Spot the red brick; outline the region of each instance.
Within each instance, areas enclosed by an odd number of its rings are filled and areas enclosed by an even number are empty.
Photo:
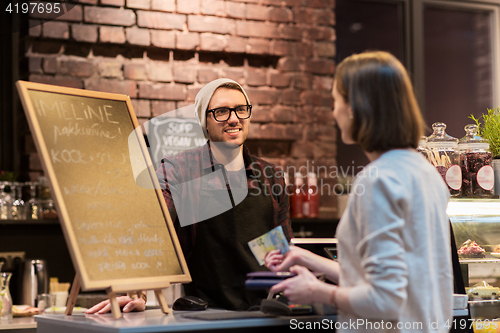
[[[222,0],[201,0],[201,14],[206,15],[221,16],[225,16],[225,5],[226,1]]]
[[[265,106],[255,105],[252,109],[251,121],[254,122],[267,123],[272,121],[271,118],[271,107],[269,106]]]
[[[279,40],[275,40],[271,42],[271,54],[281,56],[294,55],[295,53],[295,48],[293,43],[287,41]]]
[[[294,83],[293,82],[293,87],[299,89],[304,89],[309,90],[313,89],[313,81],[314,79],[312,75],[305,73],[298,73],[293,75],[293,79]]]
[[[269,11],[269,21],[274,22],[291,22],[292,20],[292,12],[291,10],[287,8],[271,7]]]
[[[293,42],[294,46],[294,54],[296,57],[309,58],[312,56],[313,52],[313,48],[309,41],[304,41],[306,42]]]
[[[248,4],[246,7],[246,19],[255,20],[267,21],[269,17],[269,15],[270,7],[261,5]]]
[[[31,18],[47,20],[71,21],[82,21],[83,17],[82,11],[82,7],[79,5],[73,5],[73,4],[69,6],[63,3],[63,4],[60,8],[62,14],[56,14],[53,12],[47,13],[49,12],[44,12],[40,13],[37,9],[32,12],[30,11],[29,17]]]
[[[128,43],[134,45],[149,46],[151,43],[150,33],[148,29],[142,29],[134,26],[130,28],[126,28],[126,36]]]
[[[132,10],[126,9],[95,7],[86,6],[84,9],[85,17],[85,22],[93,23],[114,25],[123,26],[133,26],[136,22],[136,15]]]
[[[85,89],[90,90],[105,92],[120,94],[124,94],[132,98],[137,98],[137,90],[136,83],[133,81],[122,80],[100,79],[86,79],[85,82]]]
[[[301,101],[300,96],[301,91],[300,90],[286,89],[288,90],[283,90],[281,94],[281,104],[288,105],[301,105]]]
[[[279,38],[278,26],[275,24],[259,22],[241,21],[236,21],[236,34],[239,36],[253,37],[270,38]]]
[[[242,82],[244,79],[244,74],[243,70],[231,68],[223,68],[222,70],[221,77],[224,78],[228,78],[233,80],[237,82]]]
[[[187,83],[187,84],[195,82],[196,78],[197,70],[190,66],[179,66],[175,65],[173,68],[173,73],[174,81],[177,83]]]
[[[177,49],[186,50],[193,50],[197,48],[200,44],[200,35],[197,33],[186,33],[182,32],[184,33],[177,33],[176,38],[176,47]]]
[[[332,60],[324,60],[308,59],[306,62],[305,66],[305,70],[312,73],[317,74],[333,74],[335,69],[335,62]]]
[[[270,73],[270,86],[275,87],[281,88],[288,87],[290,84],[290,77],[288,74],[274,73]]]
[[[281,6],[282,2],[282,0],[233,0],[231,1],[238,2],[242,2],[258,4],[269,5],[277,6]]]
[[[175,12],[175,0],[152,0],[152,5],[151,3],[152,10],[164,11],[171,12]]]
[[[107,61],[103,60],[105,61],[99,61],[98,65],[97,66],[99,74],[101,77],[112,78],[123,78],[123,74],[122,69],[123,65],[121,62],[115,61],[109,60],[111,61]]]
[[[324,27],[311,27],[304,30],[304,37],[308,39],[315,40],[326,40],[333,41],[335,38],[334,28]]]
[[[250,88],[246,89],[245,89],[250,100],[253,103],[261,105],[275,104],[278,100],[279,96],[279,92],[275,90],[272,90],[268,88],[263,89]]]
[[[198,72],[198,82],[201,83],[207,83],[212,81],[218,78],[219,76],[217,71],[212,69],[199,69]]]
[[[304,91],[300,96],[301,99],[304,105],[325,106],[333,106],[333,99],[330,93],[323,93],[316,91]]]
[[[227,52],[242,53],[246,52],[247,44],[247,38],[227,36],[227,45],[225,51]]]
[[[306,128],[305,140],[310,141],[317,141],[328,142],[332,143],[336,142],[336,137],[332,135],[332,126],[323,124],[313,123],[313,125]],[[332,110],[330,110],[330,116],[333,120]],[[314,113],[318,112],[315,108]]]
[[[206,33],[202,33],[201,35],[200,33],[200,49],[206,51],[222,51],[226,48],[227,44],[227,40],[225,36],[218,35]]]
[[[327,9],[328,8],[332,8],[334,7],[333,2],[332,0],[307,0],[307,5],[308,7],[317,8]]]
[[[82,80],[78,78],[67,76],[55,76],[35,74],[30,74],[29,79],[30,82],[34,82],[54,85],[82,89],[83,87]]]
[[[169,63],[157,61],[154,61],[149,63],[148,70],[148,76],[149,80],[153,81],[164,82],[171,82],[173,78],[171,65]]]
[[[285,127],[285,135],[284,139],[288,139],[298,141],[296,140],[301,140],[304,136],[303,131],[304,133],[304,128],[303,124],[287,124]],[[295,108],[293,108],[295,114]],[[302,119],[299,121],[303,121]]]
[[[39,37],[41,34],[42,30],[41,25],[41,21],[39,20],[34,20],[30,19],[29,22],[29,36],[34,37]]]
[[[116,43],[121,44],[125,43],[126,40],[124,30],[122,27],[117,27],[101,26],[99,30],[100,30],[100,42],[109,43]]]
[[[173,31],[151,30],[151,44],[154,46],[162,48],[168,48],[172,49],[175,48],[176,43],[176,39],[175,34]]]
[[[267,71],[263,70],[248,70],[247,73],[246,81],[247,85],[252,86],[266,86],[267,84]]]
[[[30,169],[35,170],[41,170],[42,168],[41,160],[40,159],[37,153],[33,152],[35,153],[29,153],[29,165]]]
[[[141,98],[152,99],[166,100],[177,101],[182,101],[186,99],[186,89],[184,85],[172,84],[166,84],[158,83],[154,84],[150,82],[139,82],[139,95]]]
[[[256,38],[249,38],[248,41],[246,48],[247,53],[254,54],[269,54],[270,52],[270,43],[268,39]]]
[[[140,27],[144,27],[156,29],[169,29],[183,30],[186,19],[186,15],[173,14],[169,13],[155,12],[142,11],[138,10],[137,13],[137,25]]]
[[[332,42],[316,42],[314,48],[317,56],[320,57],[327,57],[332,58],[335,56],[336,52],[335,44]]]
[[[302,24],[311,25],[314,23],[314,12],[312,9],[306,8],[293,8],[293,21],[296,23]]]
[[[72,38],[79,42],[84,42],[93,43],[97,42],[98,35],[97,30],[97,26],[93,25],[76,24],[72,24],[71,27]]]
[[[31,73],[35,73],[42,74],[42,58],[40,57],[36,57],[32,56],[30,57],[29,58],[29,72]]]
[[[43,69],[45,73],[54,74],[56,73],[57,69],[57,58],[55,57],[45,57],[43,61]]]
[[[226,14],[228,17],[235,18],[245,18],[246,9],[246,5],[242,3],[235,3],[227,0],[226,5]]]
[[[57,73],[61,74],[66,75],[81,77],[90,77],[94,72],[94,66],[92,62],[83,60],[82,61],[76,60],[59,60],[58,62]]]
[[[260,129],[261,133],[261,138],[264,139],[275,139],[279,140],[283,139],[283,138],[285,134],[285,128],[282,124],[278,124],[268,123],[270,124],[265,124],[261,125]]]
[[[230,19],[211,16],[198,16],[188,15],[188,27],[189,31],[194,32],[210,32],[222,34],[229,34],[234,35],[236,29],[234,20]]]
[[[248,137],[246,138],[251,139],[260,139],[262,135],[262,132],[260,128],[262,124],[251,122],[249,125]]]
[[[150,118],[151,116],[151,111],[150,104],[151,104],[149,100],[143,100],[133,99],[131,100],[134,111],[137,117],[146,117]]]
[[[291,157],[298,158],[312,158],[314,157],[313,153],[314,149],[314,143],[306,142],[293,142],[292,145],[290,155],[291,153]]]
[[[184,101],[182,102],[176,102],[177,108],[175,114],[177,118],[188,119],[196,119],[196,117],[194,113],[194,104],[190,102]]]
[[[125,6],[125,0],[101,0],[101,5],[105,5],[121,7]]]
[[[124,75],[126,79],[142,81],[147,80],[148,78],[146,65],[145,64],[137,63],[129,63],[124,65]]]
[[[313,152],[314,159],[327,158],[334,158],[336,155],[336,144],[334,143],[316,142]]]
[[[283,39],[294,40],[300,40],[302,39],[303,29],[300,27],[291,26],[287,25],[282,25],[279,29],[280,34]]]
[[[293,121],[294,115],[294,108],[288,106],[284,106],[278,105],[274,107],[273,107],[271,111],[271,118],[273,122],[280,123],[289,123]]]
[[[151,109],[152,115],[153,117],[157,117],[161,115],[165,115],[165,114],[170,112],[174,118],[176,109],[176,104],[175,102],[167,101],[152,101],[151,104]]]
[[[177,11],[178,13],[187,14],[199,14],[200,12],[200,0],[177,0]]]
[[[303,4],[303,0],[285,0],[285,5],[288,7],[293,7],[302,6]]]
[[[151,8],[151,0],[126,0],[126,6],[130,8],[139,9],[146,9],[146,10]]]
[[[69,39],[69,27],[68,23],[62,22],[58,22],[51,21],[43,23],[43,37],[47,38],[60,39]]]
[[[98,0],[79,0],[79,3],[88,4],[96,5],[98,2]]]
[[[333,10],[317,10],[315,15],[316,19],[315,20],[318,25],[332,26],[335,25],[335,16]]]
[[[202,86],[198,86],[190,85],[187,88],[187,96],[186,101],[190,102],[194,102],[197,94],[201,90]]]
[[[316,76],[314,79],[314,87],[319,90],[325,90],[329,92],[331,92],[333,88],[333,84],[334,80],[333,77],[329,76]]]
[[[278,70],[287,72],[288,71],[298,71],[302,70],[303,60],[298,58],[288,57],[284,57],[279,59],[277,67]]]

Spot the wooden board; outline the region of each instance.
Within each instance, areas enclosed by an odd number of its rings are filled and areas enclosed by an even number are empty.
[[[82,290],[97,290],[111,287],[115,290],[157,289],[175,282],[190,282],[191,278],[157,179],[129,97],[124,95],[97,92],[19,81],[17,86],[36,146],[46,175],[49,179],[64,234],[77,274],[80,278]]]

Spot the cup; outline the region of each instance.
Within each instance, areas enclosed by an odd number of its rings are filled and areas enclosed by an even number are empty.
[[[68,291],[60,291],[58,292],[52,292],[51,295],[53,295],[55,298],[55,306],[58,307],[65,307],[67,303],[68,293]]]
[[[52,312],[52,308],[54,307],[55,303],[55,296],[51,294],[39,294],[37,297],[37,306],[40,314],[41,313],[47,313]]]

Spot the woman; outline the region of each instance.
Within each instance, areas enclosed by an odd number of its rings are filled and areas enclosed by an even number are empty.
[[[356,178],[346,211],[339,222],[337,230],[339,263],[318,256],[305,250],[294,247],[284,256],[272,250],[266,257],[266,266],[274,271],[289,270],[297,275],[274,286],[271,291],[276,293],[281,292],[295,303],[310,304],[316,302],[334,305],[339,311],[338,331],[345,331],[447,332],[452,319],[452,299],[453,289],[449,226],[446,210],[449,194],[446,186],[437,170],[415,151],[424,126],[408,75],[401,63],[387,52],[369,52],[347,57],[337,68],[333,87],[334,109],[333,115],[340,129],[342,141],[347,144],[359,144],[371,162]],[[337,286],[319,281],[308,269],[325,273]]]

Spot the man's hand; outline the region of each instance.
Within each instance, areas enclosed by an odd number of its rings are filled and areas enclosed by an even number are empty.
[[[128,296],[121,296],[117,297],[118,305],[122,308],[122,312],[126,313],[133,311],[144,311],[146,306],[144,299],[140,297],[136,298],[132,298]],[[109,312],[111,309],[111,305],[109,300],[105,300],[95,305],[89,309],[84,313],[89,314],[95,314],[93,313],[101,314]]]

